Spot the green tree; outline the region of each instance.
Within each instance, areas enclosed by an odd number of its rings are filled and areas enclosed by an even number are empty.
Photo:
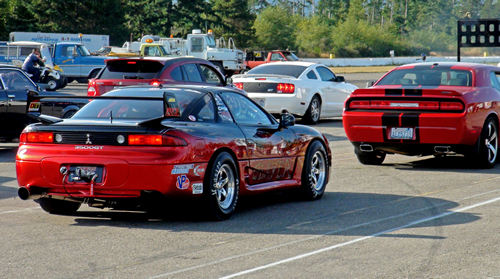
[[[226,41],[229,38],[233,38],[239,47],[248,47],[253,40],[254,36],[252,25],[255,19],[255,15],[251,14],[248,5],[247,0],[211,0],[210,5],[212,8],[211,14],[213,19],[211,25],[213,28],[216,35],[225,37]]]
[[[333,28],[327,23],[318,16],[312,16],[314,17],[302,19],[298,25],[296,33],[296,42],[298,49],[301,53],[301,55],[310,56],[320,56],[321,54],[330,52],[331,48],[331,33]]]
[[[262,11],[262,13],[258,15],[255,21],[254,26],[255,31],[258,43],[261,47],[269,49],[278,49],[295,48],[295,28],[296,18],[290,15],[287,10],[279,6],[270,6]]]
[[[207,31],[209,23],[206,15],[210,8],[207,1],[202,0],[177,0],[177,2],[173,8],[173,13],[171,18],[173,23],[172,34],[180,37],[184,37],[194,29],[199,29]]]
[[[125,29],[135,38],[141,37],[142,35],[151,34],[166,36],[170,35],[172,25],[172,20],[171,16],[173,8],[171,0],[122,0],[122,5],[125,11],[123,16]],[[128,33],[127,35],[124,37],[128,37]]]

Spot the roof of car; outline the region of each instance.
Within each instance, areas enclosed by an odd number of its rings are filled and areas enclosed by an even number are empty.
[[[447,67],[458,66],[468,68],[476,68],[474,69],[483,68],[487,68],[496,67],[492,65],[490,65],[477,63],[465,62],[422,62],[420,63],[415,63],[402,65],[395,68],[396,69],[400,69],[409,68],[417,66],[442,66]]]
[[[7,64],[0,64],[0,67],[3,68],[10,68],[18,70],[22,70],[20,68],[13,65]]]
[[[227,87],[212,86],[200,85],[174,85],[156,86],[152,86],[136,85],[134,86],[129,86],[113,90],[104,94],[108,96],[119,96],[123,95],[130,96],[156,96],[163,93],[164,91],[173,90],[188,90],[197,91],[201,93],[217,92],[224,91],[228,91],[232,92],[241,93],[239,90]]]
[[[168,61],[168,64],[178,62],[188,61],[197,62],[202,62],[211,63],[208,61],[203,59],[192,57],[128,57],[126,58],[122,58],[108,59],[104,61],[107,63],[111,61],[137,61],[142,60],[157,61],[161,63],[166,65]]]

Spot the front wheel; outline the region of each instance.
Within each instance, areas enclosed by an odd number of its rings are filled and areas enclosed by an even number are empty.
[[[321,102],[318,96],[314,96],[310,103],[309,107],[304,117],[306,122],[311,124],[315,124],[319,121],[321,112]]]
[[[36,201],[39,203],[41,208],[45,211],[51,214],[55,214],[70,215],[75,213],[79,208],[81,204],[81,203],[62,200],[53,199],[49,198],[42,198]]]
[[[51,77],[48,77],[47,82],[47,86],[46,90],[49,91],[55,91],[58,87],[58,81],[55,79]]]
[[[309,147],[306,155],[302,172],[302,183],[301,187],[302,191],[307,199],[312,200],[320,199],[324,193],[326,187],[328,174],[328,166],[327,155],[325,149],[322,144],[318,141],[313,141]]]
[[[496,162],[498,149],[498,126],[493,118],[488,118],[484,125],[477,143],[475,149],[471,155],[473,160],[479,167],[486,168],[490,168],[494,167]]]
[[[236,164],[233,159],[232,156],[225,152],[219,153],[209,168],[211,169],[206,173],[205,182],[205,187],[204,191],[209,217],[219,220],[228,219],[235,211],[238,199],[239,191],[239,182],[238,173],[236,169]]]

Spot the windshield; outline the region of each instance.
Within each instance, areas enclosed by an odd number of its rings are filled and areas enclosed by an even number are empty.
[[[77,47],[80,55],[83,56],[89,56],[91,55],[88,49],[83,45],[78,45]]]
[[[292,76],[296,78],[298,78],[307,67],[306,66],[292,65],[280,64],[282,65],[270,64],[265,64],[267,65],[262,65],[255,68],[249,71],[248,74],[266,74],[283,75]]]
[[[207,36],[206,39],[207,46],[211,48],[215,48],[216,46],[215,40],[214,40],[213,36]]]
[[[91,101],[85,106],[80,109],[71,119],[110,119],[111,117],[115,120],[143,120],[161,117],[164,115],[163,109],[164,109],[163,101],[159,100],[137,100],[115,99],[97,99]],[[203,94],[196,91],[182,90],[169,90],[167,94],[170,94],[169,101],[173,101],[179,109],[180,115],[200,98]],[[136,94],[123,94],[123,91],[113,91],[103,96],[139,96]],[[156,97],[161,97],[164,95],[155,94]],[[150,93],[146,97],[152,97]]]
[[[432,68],[427,67],[422,69],[417,68],[396,70],[391,72],[376,84],[379,85],[391,85],[414,86],[438,86],[442,85],[457,86],[472,86],[472,75],[470,71],[462,70],[456,70],[448,68],[440,68],[438,67]]]
[[[98,79],[150,79],[155,78],[162,69],[164,65],[160,62],[151,60],[110,60],[102,72]]]
[[[294,53],[290,52],[283,52],[283,53],[285,56],[287,61],[298,61],[299,59]]]

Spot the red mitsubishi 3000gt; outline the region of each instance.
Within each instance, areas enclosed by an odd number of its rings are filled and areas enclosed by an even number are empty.
[[[346,101],[343,116],[344,129],[355,150],[358,160],[364,164],[381,164],[387,154],[395,153],[409,155],[430,155],[463,154],[470,157],[479,167],[492,168],[497,160],[500,105],[500,68],[486,65],[465,63],[421,63],[400,66],[387,73],[370,88],[356,90]]]
[[[299,188],[307,199],[319,199],[323,194],[328,181],[331,155],[326,138],[315,129],[295,124],[292,114],[283,113],[279,123],[268,113],[236,89],[217,87],[185,86],[169,86],[171,87],[141,88],[133,87],[112,91],[101,97],[96,97],[69,119],[61,119],[45,116],[39,112],[39,104],[31,102],[28,110],[42,122],[26,127],[21,136],[16,161],[19,196],[23,199],[36,199],[44,210],[50,213],[72,214],[84,203],[98,207],[122,208],[131,204],[137,209],[145,208],[141,201],[151,201],[150,196],[197,198],[204,203],[211,216],[220,219],[228,218],[234,211],[240,194],[290,187]]]

